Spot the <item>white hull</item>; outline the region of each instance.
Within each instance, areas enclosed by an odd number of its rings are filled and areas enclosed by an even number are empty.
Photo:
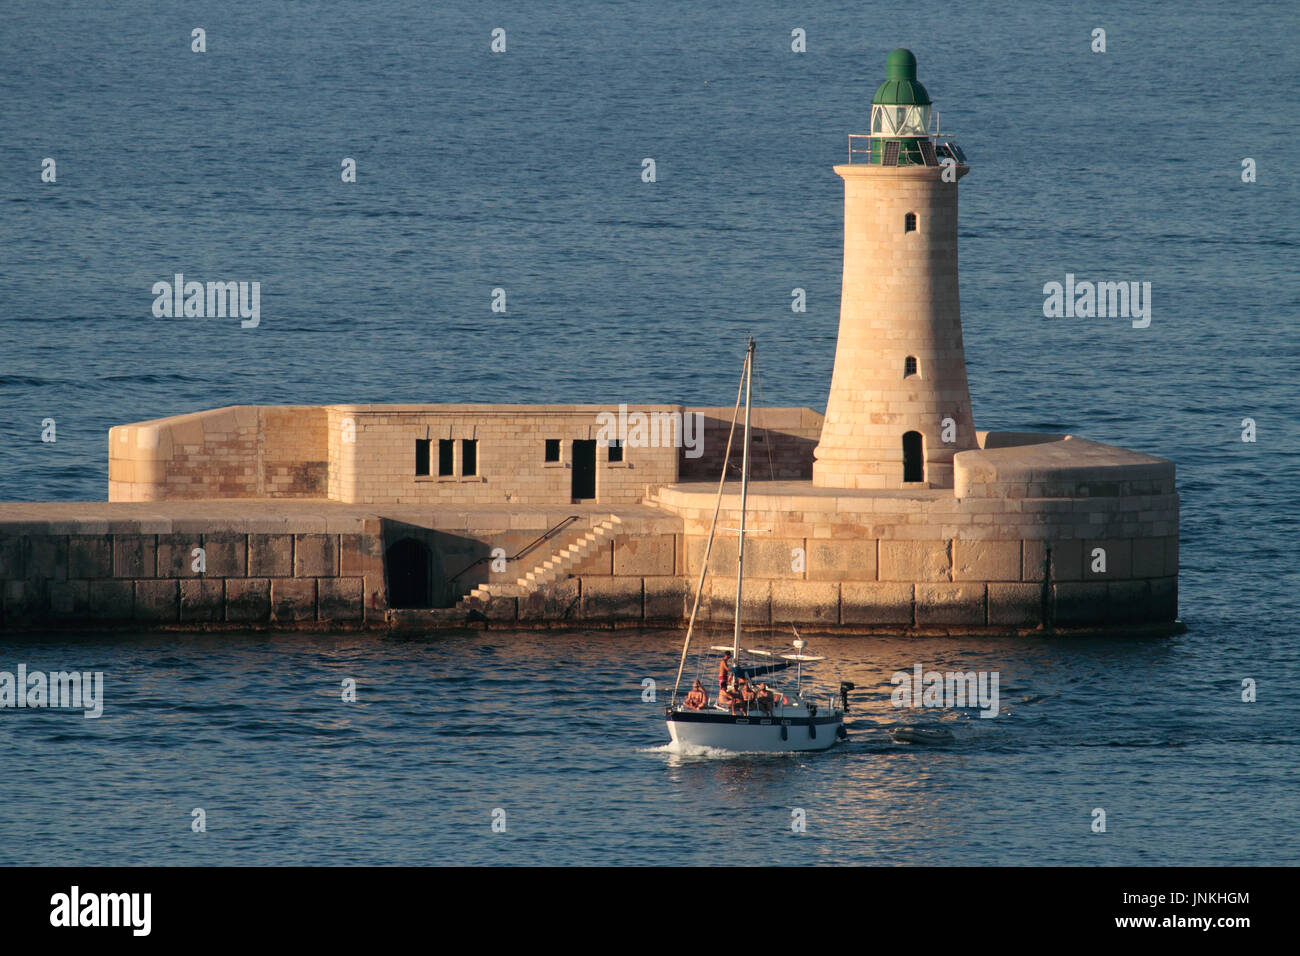
[[[828,749],[836,743],[842,724],[842,716],[836,713],[817,717],[812,725],[807,717],[784,718],[791,722],[784,724],[781,717],[770,718],[754,715],[748,718],[733,718],[728,715],[710,713],[707,720],[690,719],[690,712],[672,714],[667,722],[673,743],[682,748],[712,748],[741,753],[770,753],[820,751]]]

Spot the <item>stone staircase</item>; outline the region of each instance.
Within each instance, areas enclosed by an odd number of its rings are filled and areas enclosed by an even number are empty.
[[[618,531],[623,522],[619,516],[612,514],[580,534],[568,544],[512,581],[486,584],[476,587],[456,604],[456,610],[468,611],[486,607],[494,597],[522,597],[540,590],[563,578],[602,544],[610,540]]]

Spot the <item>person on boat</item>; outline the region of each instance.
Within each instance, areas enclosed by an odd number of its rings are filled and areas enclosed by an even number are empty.
[[[772,691],[768,686],[766,682],[760,682],[758,690],[754,697],[754,701],[765,716],[770,718],[774,716],[775,697]]]
[[[741,676],[737,678],[736,686],[736,690],[743,702],[747,713],[754,703],[757,695],[747,677]]]
[[[718,674],[718,683],[720,691],[726,689],[731,680],[732,672],[730,662],[732,656],[731,651],[725,651],[719,663]]]
[[[707,696],[700,680],[696,679],[692,688],[685,698],[684,705],[687,709],[696,710],[703,709],[707,704]]]
[[[743,697],[736,691],[725,686],[720,688],[717,702],[719,707],[728,708],[733,716],[747,716],[743,706]]]

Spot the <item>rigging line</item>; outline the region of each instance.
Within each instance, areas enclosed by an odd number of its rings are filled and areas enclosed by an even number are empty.
[[[764,440],[767,452],[770,479],[776,481],[772,450],[772,445],[771,430],[764,426]],[[760,408],[764,407],[764,395],[762,387],[762,379],[759,375],[756,365],[754,371],[755,384]]]
[[[708,567],[708,561],[715,538],[717,524],[722,502],[722,493],[727,477],[727,469],[738,420],[746,373],[742,371],[741,379],[738,385],[737,397],[725,452],[713,518],[702,562],[700,577],[688,626],[688,629],[671,700],[675,701],[688,654]],[[746,369],[748,368],[749,360],[747,352]]]

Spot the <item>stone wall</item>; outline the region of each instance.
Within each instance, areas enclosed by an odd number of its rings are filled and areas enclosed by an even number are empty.
[[[188,499],[314,497],[350,503],[397,504],[549,504],[573,500],[574,440],[600,440],[602,412],[617,415],[618,406],[432,405],[344,405],[336,406],[236,406],[115,427],[109,433],[109,501],[141,501]],[[648,486],[674,481],[678,478],[680,405],[628,407],[629,417],[641,413],[653,426],[646,442],[630,429],[621,461],[609,461],[609,448],[596,447],[595,502],[630,503],[644,498]],[[453,475],[439,475],[438,444],[443,438],[454,441]],[[429,441],[429,475],[416,475],[416,440]],[[476,473],[467,474],[463,440],[477,441]],[[559,460],[545,461],[546,439],[560,440]]]
[[[223,530],[218,522],[209,522],[204,531],[61,533],[47,530],[0,534],[0,627],[13,628],[96,625],[193,626],[224,624],[297,626],[319,622],[335,626],[356,626],[383,621],[386,602],[381,537],[377,523],[350,533],[270,533]],[[202,549],[203,571],[197,570],[195,550]]]
[[[510,527],[508,522],[496,522],[478,515],[443,515],[428,521],[383,521],[383,540],[385,552],[401,540],[414,540],[428,548],[433,558],[431,605],[435,608],[450,608],[477,586],[503,580],[513,580],[552,556],[590,526],[590,519],[577,521],[549,540],[539,540],[548,529],[540,518],[532,527]],[[491,559],[497,551],[505,558],[504,572],[494,572]],[[560,522],[548,518],[551,527]]]
[[[763,530],[746,541],[746,614],[756,623],[928,626],[1072,626],[1171,621],[1177,617],[1178,505],[1173,464],[1167,461],[1076,438],[981,433],[982,448],[955,455],[956,490],[859,491],[818,488],[806,482],[751,483],[747,526]],[[683,518],[686,576],[693,582],[699,569],[716,502],[712,486],[681,484],[659,490],[658,505]],[[724,578],[735,573],[735,535],[717,541],[711,571]],[[734,528],[740,520],[737,490],[725,497],[719,525]],[[719,614],[728,614],[734,582],[723,581],[714,597]]]
[[[986,435],[983,447],[954,456],[956,498],[1053,499],[1134,499],[1165,498],[1175,494],[1175,475],[1172,462],[1071,436],[1043,436],[1048,440],[1011,443],[1003,434]],[[1116,510],[1133,510],[1132,504],[1116,503]],[[1013,433],[1012,438],[1026,439],[1030,437]],[[1176,521],[1176,506],[1172,517]]]
[[[899,631],[934,629],[1005,631],[1018,628],[1071,627],[1172,622],[1177,616],[1177,539],[1126,541],[895,541],[878,539],[856,542],[850,547],[823,538],[784,538],[777,541],[749,542],[746,557],[744,620],[747,625],[809,624],[849,629]],[[704,539],[679,536],[675,539],[621,540],[611,548],[614,561],[622,547],[657,555],[656,566],[622,566],[616,574],[590,567],[544,596],[521,599],[519,617],[527,620],[529,599],[539,608],[569,600],[579,620],[681,623],[690,614]],[[716,542],[698,620],[723,626],[732,620],[736,584],[734,540]],[[1108,572],[1095,574],[1086,558],[1094,545],[1108,549]],[[804,554],[804,571],[792,570],[795,548]]]
[[[331,507],[318,517],[296,513],[277,520],[263,516],[229,517],[231,509],[213,509],[205,516],[103,519],[103,505],[90,517],[71,520],[0,520],[0,629],[23,630],[64,627],[107,626],[198,629],[221,626],[273,627],[388,627],[389,619],[387,549],[411,539],[429,548],[433,607],[451,606],[479,583],[516,577],[549,558],[608,513],[585,512],[550,540],[538,540],[568,516],[562,512],[408,511],[391,518]],[[632,561],[619,550],[619,574],[651,567],[667,575],[673,574],[673,534],[668,535],[667,565]],[[611,544],[580,565],[587,573],[613,575]],[[540,597],[524,602],[535,618],[556,606],[556,599]],[[496,548],[511,559],[502,575],[493,574],[488,560]],[[465,624],[470,613],[450,611],[435,623]],[[60,506],[63,512],[96,506]],[[198,567],[196,549],[202,549],[203,568]]]
[[[596,440],[601,430],[597,415],[618,412],[617,407],[589,405],[545,406],[519,405],[402,406],[330,406],[329,411],[330,497],[341,502],[454,505],[541,505],[571,501],[575,440]],[[596,503],[633,503],[645,496],[647,486],[677,480],[677,447],[634,446],[628,443],[621,462],[609,462],[609,448],[596,447]],[[445,439],[454,441],[454,475],[438,475],[438,442]],[[431,475],[415,475],[415,440],[430,441]],[[477,462],[475,475],[464,475],[462,441],[477,440]],[[628,413],[680,417],[681,406],[633,406]],[[545,461],[546,439],[560,440],[560,459],[554,462]],[[347,441],[349,421],[353,440]]]
[[[730,411],[706,415],[702,482],[664,482],[683,461],[677,448],[628,449],[628,474],[649,478],[651,505],[572,505],[549,482],[568,483],[568,468],[536,469],[544,437],[560,437],[566,465],[571,440],[563,429],[595,429],[594,406],[529,408],[337,406],[326,409],[238,408],[113,429],[114,462],[131,464],[130,491],[179,498],[203,482],[232,501],[119,504],[0,504],[0,627],[33,629],[62,625],[386,627],[393,623],[462,626],[466,623],[680,625],[687,619],[715,506],[716,482]],[[845,489],[818,487],[808,480],[753,481],[750,489],[744,618],[749,626],[811,625],[857,631],[916,633],[1170,625],[1177,617],[1178,503],[1173,463],[1069,436],[979,432],[978,447],[954,455],[954,489]],[[364,478],[386,467],[413,467],[413,431],[423,427],[436,440],[435,423],[459,441],[462,428],[481,442],[484,482],[448,482],[449,497],[403,503],[403,481],[391,479],[392,504],[357,506],[297,494],[329,480],[359,496],[385,494]],[[755,474],[761,477],[768,447],[784,469],[805,470],[818,416],[807,410],[768,409],[756,416]],[[432,609],[403,616],[389,608],[387,549],[409,537],[429,547]],[[716,542],[700,620],[721,627],[732,619],[736,536],[725,531]],[[549,567],[545,585],[515,590],[486,588],[486,601],[459,603],[477,585],[507,583]],[[493,448],[520,461],[516,479],[490,480]],[[719,520],[723,529],[738,525],[739,490],[731,483]],[[536,479],[540,498],[562,497],[544,507],[501,499],[525,494]],[[322,441],[333,457],[295,472],[294,456],[315,454]],[[526,555],[496,573],[485,560],[496,549],[511,557],[530,547]],[[546,542],[535,539],[572,516],[576,523]],[[636,499],[646,491],[626,483],[618,493]],[[194,567],[194,548],[204,548],[206,567]],[[342,441],[346,419],[355,441]],[[461,494],[488,491],[482,502]]]
[[[405,537],[424,541],[435,556],[435,593],[449,606],[476,584],[495,579],[483,558],[499,547],[512,555],[536,538],[553,516],[538,516],[532,528],[493,527],[481,516],[438,516],[427,522],[368,518],[349,531],[238,531],[210,519],[205,529],[64,534],[58,528],[0,532],[0,629],[27,629],[70,626],[180,627],[388,627],[384,550]],[[881,537],[848,541],[795,532],[798,522],[792,520],[748,541],[744,618],[747,627],[803,625],[856,632],[923,633],[1004,633],[1046,626],[1058,629],[1169,623],[1177,617],[1178,538],[916,539]],[[689,616],[705,544],[696,519],[663,518],[603,543],[561,580],[520,597],[493,598],[489,606],[416,612],[421,626],[462,626],[475,620],[527,626],[683,624]],[[735,583],[735,541],[733,535],[717,538],[698,622],[724,628],[731,622]],[[540,545],[503,575],[511,579],[561,549],[572,533]],[[1091,552],[1096,546],[1107,550],[1107,571],[1094,572]],[[206,568],[194,570],[194,548],[205,549]],[[751,526],[760,527],[776,513],[751,513]],[[453,586],[447,579],[469,568]],[[724,526],[738,517],[723,511]]]
[[[784,526],[776,539],[754,537],[747,545],[743,620],[746,626],[783,628],[791,624],[854,632],[905,633],[1010,633],[1036,629],[1087,630],[1118,626],[1159,629],[1177,619],[1178,539],[944,540],[931,541],[881,538],[848,542],[824,537],[793,537]],[[705,543],[701,535],[661,532],[618,535],[564,579],[526,596],[493,598],[480,612],[489,623],[536,626],[574,624],[680,626],[689,618]],[[736,580],[735,535],[720,537],[715,543],[697,622],[725,629],[732,622]],[[1093,572],[1091,554],[1095,546],[1107,550],[1107,571]],[[760,526],[774,515],[759,513],[750,520]],[[724,512],[723,525],[738,517]],[[800,568],[794,558],[796,549],[802,553]]]
[[[753,408],[751,412],[751,473],[755,478],[770,479],[807,480],[812,477],[813,453],[821,432],[823,415],[809,408]],[[697,407],[685,409],[689,414],[703,414],[702,454],[691,458],[684,447],[679,460],[679,481],[716,480],[720,476],[733,416],[734,408]],[[738,475],[743,445],[743,408],[732,450],[733,474]]]
[[[325,497],[328,485],[326,453],[326,409],[312,406],[235,406],[111,428],[109,436],[109,501],[137,501],[216,498],[294,498]]]
[[[235,498],[320,498],[349,503],[383,504],[520,505],[552,504],[572,501],[574,440],[597,440],[601,413],[618,414],[618,407],[587,405],[340,405],[332,406],[236,406],[115,427],[109,433],[109,501]],[[640,501],[650,486],[719,475],[733,410],[660,405],[627,407],[628,417],[642,413],[651,426],[642,442],[632,421],[621,462],[610,462],[607,447],[596,448],[596,502],[613,504]],[[807,480],[822,418],[811,409],[753,409],[751,452],[754,476]],[[453,475],[438,475],[438,441],[453,440]],[[430,475],[416,475],[416,439],[429,440]],[[477,474],[465,475],[462,440],[477,440]],[[683,434],[682,413],[703,415],[703,434]],[[546,439],[560,440],[559,461],[545,461]]]
[[[530,626],[551,626],[586,622],[604,624],[681,626],[689,612],[688,596],[694,593],[681,574],[682,564],[681,535],[664,528],[680,526],[672,519],[660,519],[634,532],[615,536],[571,570],[570,575],[544,588],[519,597],[493,597],[490,602],[474,605],[480,618],[497,623],[512,623]]]

